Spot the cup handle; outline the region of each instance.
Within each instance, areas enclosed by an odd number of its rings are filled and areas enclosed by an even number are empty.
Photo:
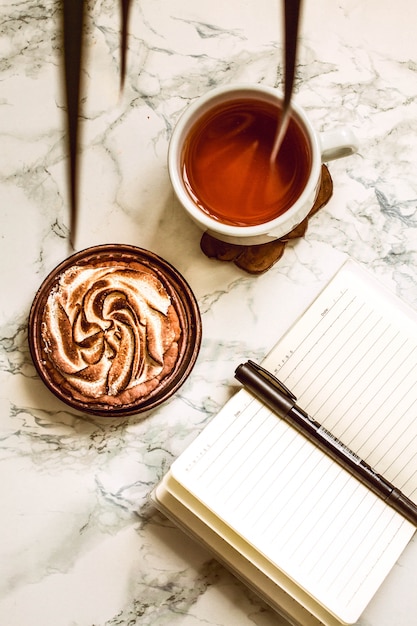
[[[333,130],[320,133],[319,138],[322,162],[325,162],[337,159],[351,155],[357,152],[359,145],[357,138],[351,129],[347,127],[340,127]]]

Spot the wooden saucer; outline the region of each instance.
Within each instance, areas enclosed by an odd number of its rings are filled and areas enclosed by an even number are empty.
[[[266,271],[276,263],[282,256],[288,241],[300,237],[304,236],[307,229],[309,218],[313,215],[321,208],[326,205],[333,193],[333,183],[328,168],[322,164],[322,172],[320,189],[316,200],[311,210],[306,218],[292,231],[283,237],[264,244],[246,246],[227,243],[219,240],[206,233],[203,234],[200,242],[200,246],[205,255],[209,258],[214,258],[221,261],[233,262],[241,269],[251,274],[260,274]]]

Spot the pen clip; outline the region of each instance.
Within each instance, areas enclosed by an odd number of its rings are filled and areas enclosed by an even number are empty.
[[[248,360],[247,365],[254,370],[282,393],[288,397],[288,399],[296,401],[297,399],[295,395],[278,379],[270,372],[252,360]]]

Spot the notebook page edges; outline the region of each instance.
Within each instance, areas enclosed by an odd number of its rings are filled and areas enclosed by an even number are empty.
[[[220,412],[184,453],[172,464],[171,473],[178,482],[217,516],[343,623],[355,623],[412,536],[415,528],[312,444],[242,389]]]
[[[185,490],[168,473],[155,488],[151,496],[154,503],[164,514],[206,548],[213,552],[220,562],[233,571],[235,575],[260,596],[274,609],[292,623],[302,626],[341,626],[341,622],[332,616],[288,579],[280,575],[275,572],[270,571],[271,566],[267,560],[260,562],[259,555],[242,539],[232,531]]]
[[[413,501],[417,502],[417,355],[417,313],[379,283],[365,270],[352,261],[348,261],[304,314],[275,346],[263,363],[297,395],[299,405]]]

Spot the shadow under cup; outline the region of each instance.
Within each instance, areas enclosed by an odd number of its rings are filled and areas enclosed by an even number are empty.
[[[240,96],[214,105],[193,121],[183,141],[180,164],[183,184],[191,200],[202,213],[219,223],[240,227],[248,227],[267,223],[285,213],[301,196],[311,175],[312,161],[312,149],[309,138],[304,128],[295,116],[291,117],[288,128],[276,161],[270,162],[274,141],[282,110],[278,102],[273,103],[254,97]]]

